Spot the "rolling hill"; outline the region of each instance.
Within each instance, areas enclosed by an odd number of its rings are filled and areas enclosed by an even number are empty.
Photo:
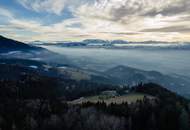
[[[126,84],[132,86],[142,82],[143,83],[153,82],[154,83],[160,84],[171,90],[183,95],[184,94],[188,94],[190,88],[189,87],[190,82],[188,77],[184,77],[179,75],[166,75],[156,71],[146,71],[130,67],[120,65],[110,69],[104,72],[105,75],[110,76],[110,78],[114,79],[114,81],[118,84]]]

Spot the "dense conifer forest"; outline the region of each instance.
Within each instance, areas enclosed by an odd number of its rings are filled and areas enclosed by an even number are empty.
[[[125,87],[120,89],[116,86],[102,85],[87,81],[81,81],[79,82],[71,80],[60,81],[58,79],[31,74],[22,74],[20,80],[12,80],[0,79],[0,128],[3,130],[90,130],[88,129],[95,130],[188,130],[190,127],[190,106],[188,100],[156,84],[151,83],[145,84],[140,84],[131,88]],[[108,104],[104,102],[99,102],[95,103],[87,102],[80,104],[71,104],[67,102],[81,97],[82,96],[87,96],[96,95],[105,90],[115,90],[120,93],[126,89],[131,93],[137,92],[140,93],[148,94],[156,98],[150,99],[145,96],[142,100],[138,100],[130,104],[126,102],[119,104],[114,103]]]

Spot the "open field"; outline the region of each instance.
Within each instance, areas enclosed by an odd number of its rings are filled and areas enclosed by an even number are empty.
[[[88,97],[82,97],[78,99],[74,100],[68,103],[75,104],[81,104],[87,102],[97,103],[98,102],[105,102],[106,104],[117,103],[115,104],[120,104],[124,102],[128,102],[130,104],[137,101],[138,100],[142,100],[144,97],[145,96],[150,99],[153,99],[154,97],[149,95],[138,93],[130,93],[132,94],[127,94],[127,95],[111,97],[104,95],[100,95]]]

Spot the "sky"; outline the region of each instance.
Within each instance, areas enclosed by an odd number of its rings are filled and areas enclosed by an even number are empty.
[[[0,0],[0,35],[2,35],[22,41],[33,41],[37,40],[46,41],[77,41],[85,39],[98,39],[113,40],[118,39],[132,41],[147,41],[151,40],[160,41],[190,41],[190,0]]]

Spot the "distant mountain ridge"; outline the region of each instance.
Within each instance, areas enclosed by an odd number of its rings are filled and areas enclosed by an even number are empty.
[[[30,44],[35,45],[55,46],[62,47],[80,47],[95,48],[99,48],[124,49],[174,49],[189,50],[190,48],[190,42],[171,42],[153,41],[148,41],[138,42],[134,42],[123,40],[110,40],[92,39],[88,39],[81,41],[77,42],[72,41],[68,41],[50,42],[45,42],[41,41],[39,42],[33,41],[35,42],[30,42]]]

